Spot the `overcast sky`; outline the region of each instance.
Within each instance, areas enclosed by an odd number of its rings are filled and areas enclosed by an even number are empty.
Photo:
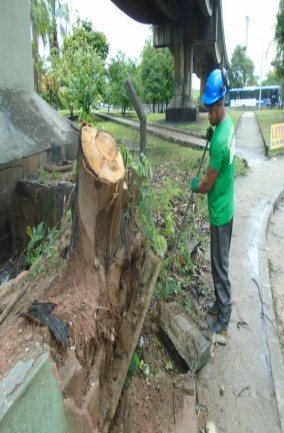
[[[261,76],[265,77],[266,73],[272,68],[270,65],[271,61],[275,56],[275,46],[273,42],[275,31],[276,17],[279,7],[279,0],[270,0],[267,2],[263,0],[240,0],[236,1],[228,0],[223,0],[223,20],[227,52],[229,62],[236,45],[247,45],[247,54],[253,61],[255,65],[255,75]],[[68,0],[74,13],[77,11],[82,19],[86,18],[92,21],[94,29],[105,33],[110,47],[110,57],[115,57],[118,51],[120,50],[133,59],[138,59],[142,51],[146,38],[152,35],[148,25],[141,24],[133,20],[122,12],[109,0]]]

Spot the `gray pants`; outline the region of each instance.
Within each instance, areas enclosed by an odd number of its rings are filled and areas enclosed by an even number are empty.
[[[214,285],[214,290],[216,301],[220,311],[219,319],[225,324],[228,324],[230,319],[232,306],[231,291],[231,284],[229,280],[229,255],[233,223],[233,218],[230,222],[222,226],[218,226],[210,225],[210,241],[211,263],[212,276]]]

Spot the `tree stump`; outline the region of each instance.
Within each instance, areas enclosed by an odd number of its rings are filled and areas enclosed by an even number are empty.
[[[82,352],[75,351],[81,363],[86,363],[86,353],[93,353],[94,358],[89,360],[88,374],[99,381],[99,406],[98,423],[100,432],[107,433],[113,420],[131,360],[140,335],[159,272],[161,263],[161,257],[156,257],[150,248],[146,246],[144,238],[138,230],[133,231],[127,226],[123,213],[129,188],[126,182],[125,170],[123,160],[111,135],[85,124],[81,129],[79,137],[77,181],[73,212],[73,223],[71,240],[70,273],[76,269],[77,280],[76,285],[90,295],[94,306],[92,328],[92,333],[89,337],[81,333],[77,340],[84,341]],[[133,206],[135,201],[140,194],[133,194]]]
[[[125,172],[123,159],[121,155],[118,151],[116,143],[110,134],[104,131],[99,131],[84,123],[80,132],[80,139],[78,151],[78,162],[77,189],[75,197],[75,208],[73,213],[72,248],[75,252],[80,254],[86,263],[95,266],[97,259],[106,265],[110,258],[114,245],[118,242],[120,234],[121,203],[123,195]]]

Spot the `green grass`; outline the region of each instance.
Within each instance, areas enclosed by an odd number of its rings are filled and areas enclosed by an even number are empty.
[[[255,113],[258,119],[262,133],[266,146],[268,146],[270,142],[270,137],[271,125],[284,122],[284,110],[273,109],[267,110],[260,110],[256,109]],[[207,113],[200,113],[199,118],[197,122],[179,123],[174,123],[174,127],[186,129],[198,134],[205,135],[207,129],[209,125]],[[165,121],[165,113],[147,113],[147,123],[160,123]],[[239,120],[244,110],[237,110],[226,107],[226,111],[231,117],[235,127],[237,128]],[[128,131],[128,140],[134,144],[137,144],[139,137],[139,132],[132,132],[130,137]],[[126,118],[137,120],[137,114],[133,111],[126,112]],[[109,114],[121,117],[120,111],[111,111]],[[118,130],[120,136],[122,132]]]
[[[209,125],[208,117],[207,113],[199,113],[199,118],[197,122],[194,121],[186,123],[181,121],[180,123],[176,122],[171,125],[177,128],[182,128],[203,135],[205,135],[207,129]],[[150,124],[165,122],[165,113],[155,113],[149,112],[151,113],[147,113],[147,123],[152,123]],[[236,128],[240,117],[243,111],[237,110],[233,110],[227,109],[227,111],[230,116],[231,117],[235,127]],[[128,111],[125,116],[125,118],[134,120],[138,120],[137,114],[133,111]],[[121,117],[121,112],[116,110],[111,110],[109,114],[116,117]]]
[[[156,296],[169,300],[178,298],[180,303],[187,301],[187,295],[183,288],[196,285],[202,289],[204,282],[198,271],[203,264],[202,254],[198,254],[193,262],[188,249],[188,238],[200,240],[199,251],[205,251],[208,246],[208,222],[207,199],[206,195],[194,195],[194,201],[188,212],[178,246],[173,255],[172,252],[181,227],[184,213],[190,196],[189,184],[193,175],[197,174],[203,153],[203,149],[199,150],[173,143],[148,133],[147,135],[146,154],[153,169],[153,178],[149,179],[149,183],[142,185],[140,203],[134,210],[140,209],[141,213],[139,224],[145,232],[147,241],[156,251],[160,235],[166,240],[168,248],[163,261],[155,293]],[[133,160],[138,160],[140,151],[140,141],[139,131],[116,123],[95,118],[95,126],[99,129],[104,129],[111,133],[119,144],[125,144],[131,151]],[[189,129],[204,136],[209,125],[207,113],[200,113],[198,122],[183,123],[173,126]],[[270,129],[272,123],[282,122],[283,113],[268,110],[257,113],[262,128]],[[147,117],[147,123],[165,122],[165,113],[149,113]],[[242,159],[236,158],[236,176],[247,174],[248,169]],[[242,114],[241,110],[227,110],[236,128]],[[201,179],[207,170],[209,156],[207,152],[200,175]],[[134,112],[129,112],[126,117],[136,119],[138,118]],[[117,116],[122,115],[116,111]]]
[[[147,134],[147,142],[146,147],[147,151],[147,155],[154,170],[162,164],[167,165],[173,171],[180,170],[184,171],[186,177],[190,176],[197,171],[198,164],[202,154],[202,150],[198,150],[183,146],[178,145],[150,134]],[[96,117],[95,122],[96,128],[106,130],[112,134],[118,143],[125,143],[135,155],[139,156],[140,141],[139,131],[113,122],[100,120]],[[204,135],[209,125],[208,118],[206,113],[202,113],[199,117],[199,121],[186,124],[180,124],[179,127],[188,128],[197,133]],[[149,123],[162,122],[165,118],[165,114],[159,113],[150,113],[147,119]],[[242,111],[233,111],[229,113],[236,128]],[[241,162],[237,162],[237,174],[244,174],[244,164]],[[205,160],[204,165],[207,165]]]
[[[147,156],[154,169],[163,164],[171,166],[173,170],[176,169],[183,170],[189,172],[195,168],[196,162],[200,158],[201,151],[192,149],[188,147],[178,145],[148,133],[147,138],[147,146],[146,144]],[[112,134],[118,143],[121,142],[127,144],[135,155],[139,156],[139,150],[140,146],[139,139],[139,131],[122,125],[117,124],[113,122],[97,120],[96,125],[97,128],[106,130]]]
[[[275,124],[284,123],[284,111],[282,110],[273,109],[269,110],[256,110],[255,112],[257,116],[262,132],[265,141],[267,145],[270,143],[270,137],[271,125]]]
[[[258,119],[260,127],[267,146],[270,142],[270,137],[271,125],[284,122],[284,110],[272,109],[267,110],[263,109],[260,110],[256,109],[255,113]],[[199,118],[197,122],[179,123],[175,123],[174,126],[178,128],[183,128],[199,134],[204,135],[209,125],[207,113],[200,113]],[[112,129],[114,132],[117,128],[118,137],[123,136],[127,137],[127,140],[135,144],[139,138],[139,133],[137,132],[129,131],[129,127],[124,129],[128,129],[128,133],[124,131],[117,126],[110,126],[110,123],[104,122],[108,129]],[[147,114],[147,123],[160,123],[165,121],[165,113],[151,113],[153,112]],[[240,118],[243,113],[243,110],[237,110],[226,107],[226,111],[231,117],[236,129]],[[135,111],[127,111],[124,117],[128,119],[139,120]],[[121,117],[121,110],[110,110],[109,114],[117,117]],[[60,113],[66,116],[70,114],[69,110],[61,110]]]
[[[149,180],[147,188],[143,187],[141,191],[141,200],[139,206],[142,215],[139,225],[143,228],[152,248],[156,251],[160,235],[164,237],[168,246],[168,251],[163,261],[158,284],[156,296],[162,296],[165,300],[175,296],[182,297],[181,287],[191,285],[195,280],[196,268],[200,265],[193,262],[188,249],[188,238],[198,239],[202,250],[207,249],[208,237],[208,225],[204,222],[208,220],[207,201],[206,195],[194,195],[194,204],[190,206],[180,239],[180,242],[175,254],[170,253],[176,242],[190,195],[190,190],[189,186],[192,176],[198,173],[203,154],[203,149],[194,149],[165,140],[151,134],[147,134],[146,154],[153,169],[153,178]],[[131,150],[132,158],[138,160],[140,152],[139,131],[116,123],[95,118],[95,126],[99,129],[104,129],[111,133],[119,144],[125,144]],[[180,125],[180,127],[191,126],[195,131],[204,135],[209,125],[207,114],[203,113],[200,117],[198,122],[193,122],[187,125]],[[150,113],[148,117],[148,122],[160,122],[165,120],[165,114]],[[237,175],[246,174],[246,167],[242,160],[237,160]],[[204,176],[207,168],[209,156],[207,152],[200,174],[200,178]],[[232,119],[236,126],[242,112],[233,112]],[[173,278],[172,273],[179,276]],[[202,280],[198,285],[202,288]]]

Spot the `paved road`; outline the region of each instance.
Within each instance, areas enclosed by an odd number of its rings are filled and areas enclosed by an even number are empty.
[[[283,364],[277,334],[275,330],[275,316],[270,287],[266,246],[266,232],[270,215],[273,213],[273,207],[284,190],[284,156],[268,160],[264,155],[264,148],[255,113],[245,113],[240,120],[236,138],[237,151],[248,161],[250,169],[248,176],[236,179],[236,207],[230,261],[230,271],[233,290],[233,311],[226,346],[215,347],[212,359],[199,373],[197,382],[198,398],[200,403],[208,406],[208,415],[216,424],[218,432],[235,433],[277,433],[284,432],[284,379]],[[220,386],[224,386],[224,396],[220,394]]]

